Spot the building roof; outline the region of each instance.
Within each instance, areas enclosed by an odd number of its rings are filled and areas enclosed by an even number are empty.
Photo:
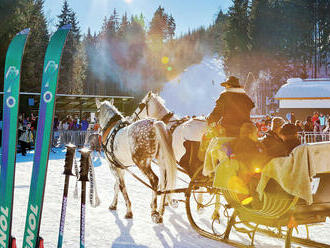
[[[313,79],[308,79],[292,78],[287,80],[287,83],[282,86],[281,87],[276,94],[274,98],[279,100],[284,99],[330,99],[330,78],[326,79],[327,78]]]

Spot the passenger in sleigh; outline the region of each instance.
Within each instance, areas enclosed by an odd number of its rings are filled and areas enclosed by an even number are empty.
[[[266,154],[262,151],[260,142],[258,141],[257,132],[257,127],[250,122],[248,122],[243,124],[240,130],[240,135],[238,138],[232,139],[223,143],[221,149],[217,151],[216,155],[220,155],[217,157],[212,156],[213,159],[218,159],[219,164],[216,170],[214,181],[214,186],[227,189],[237,193],[239,200],[244,204],[253,206],[255,208],[261,208],[261,203],[256,192],[256,188],[258,184],[260,176],[260,173],[267,159]],[[212,153],[211,143],[206,154]],[[204,172],[206,167],[211,167],[204,163]],[[212,176],[211,172],[208,176]]]
[[[263,149],[265,153],[269,158],[269,160],[276,157],[286,156],[287,152],[287,150],[286,146],[283,141],[283,140],[280,136],[280,132],[282,128],[282,127],[285,123],[285,120],[281,117],[274,117],[271,122],[271,130],[267,131],[265,135],[261,138],[261,143],[263,147]]]
[[[237,194],[239,198],[243,204],[248,204],[255,208],[261,208],[262,204],[259,200],[256,190],[256,188],[259,182],[261,170],[265,165],[268,158],[262,148],[261,144],[258,140],[258,129],[254,124],[250,123],[244,123],[240,130],[240,137],[232,141],[230,145],[231,145],[234,156],[230,159],[238,160],[239,166],[237,173],[237,178],[233,177],[229,182],[228,186],[234,188],[240,184],[239,187],[246,187],[246,193]]]
[[[298,131],[297,127],[294,124],[288,123],[282,126],[279,134],[281,138],[282,139],[286,150],[284,156],[288,156],[292,151],[294,148],[300,145],[300,141],[298,137]]]

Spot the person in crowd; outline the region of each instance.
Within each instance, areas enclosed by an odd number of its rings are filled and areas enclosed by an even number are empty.
[[[330,127],[330,120],[328,117],[326,120],[326,124],[324,130],[323,128],[323,133],[327,133],[329,131]]]
[[[230,76],[227,81],[220,84],[225,87],[224,91],[220,95],[216,102],[216,105],[212,111],[207,118],[208,124],[211,126],[215,126],[219,123],[225,130],[225,135],[229,137],[238,137],[240,133],[240,128],[244,122],[250,122],[250,112],[255,106],[252,100],[248,96],[243,89],[239,83],[239,78],[232,76]]]
[[[295,125],[296,127],[298,132],[303,132],[304,128],[303,130],[304,127],[302,121],[298,120],[296,120]]]
[[[315,126],[315,122],[319,119],[319,113],[318,112],[314,112],[313,116],[312,117],[312,121]]]
[[[76,118],[74,119],[73,119],[71,127],[71,130],[76,130],[74,131],[79,130],[79,127],[78,120]]]
[[[314,124],[312,120],[312,116],[307,116],[306,121],[304,127],[304,132],[313,132],[314,130]]]
[[[31,129],[33,136],[33,143],[35,144],[36,135],[37,131],[38,117],[39,116],[33,116],[33,114],[31,114]]]
[[[279,133],[279,135],[283,141],[286,148],[286,152],[285,156],[288,156],[294,148],[300,145],[300,141],[298,137],[298,134],[297,129],[295,125],[291,123],[288,123],[283,125]]]
[[[89,126],[89,124],[87,120],[86,121],[86,117],[83,117],[81,123],[81,130],[83,131],[87,131],[87,130]]]
[[[320,119],[317,119],[314,124],[314,128],[313,132],[314,130],[315,140],[313,141],[318,142],[322,141],[322,128],[320,123]]]
[[[18,140],[20,144],[22,156],[26,156],[26,151],[29,147],[32,142],[33,142],[33,138],[31,130],[31,126],[29,122],[25,121],[26,126],[25,124],[24,126],[24,119],[23,118],[19,119],[18,128],[18,132],[19,138]]]
[[[268,157],[268,159],[270,159],[276,157],[285,156],[286,154],[286,150],[287,150],[284,143],[279,134],[280,134],[281,127],[285,124],[285,120],[281,117],[275,117],[272,119],[271,126],[271,130],[268,131],[261,140],[262,145],[265,153]]]
[[[320,114],[319,118],[321,131],[323,131],[323,130],[326,126],[326,118],[323,113],[320,113]]]

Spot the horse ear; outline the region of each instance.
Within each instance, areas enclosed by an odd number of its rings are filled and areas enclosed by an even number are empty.
[[[114,105],[114,101],[113,97],[110,101],[110,104],[113,105]]]
[[[101,105],[101,101],[100,103],[99,99],[96,99],[96,103],[97,109],[99,109]]]
[[[147,95],[149,97],[151,97],[152,93],[152,91],[149,91]]]

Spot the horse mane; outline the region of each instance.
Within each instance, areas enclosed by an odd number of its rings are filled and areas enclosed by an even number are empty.
[[[167,102],[157,94],[153,93],[151,93],[153,97],[157,100],[158,104],[157,105],[157,110],[161,109],[160,108],[159,105],[164,109],[165,109],[167,113],[172,112],[165,106],[165,102]]]
[[[124,118],[123,114],[115,107],[117,106],[115,106],[108,101],[106,100],[102,103],[105,104],[108,106],[112,108],[115,113],[116,114],[117,114],[122,118]]]

